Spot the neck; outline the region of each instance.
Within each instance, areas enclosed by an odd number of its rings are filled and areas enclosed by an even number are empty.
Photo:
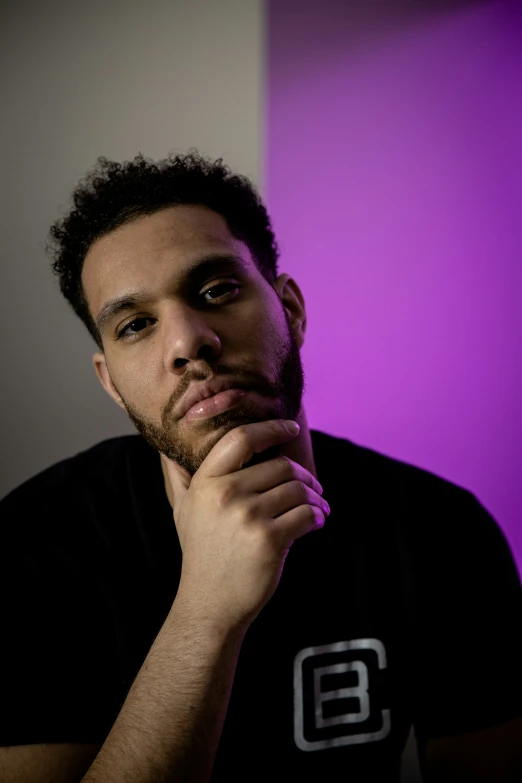
[[[291,442],[281,447],[280,454],[299,464],[307,470],[317,479],[317,472],[314,460],[312,444],[310,432],[305,412],[302,406],[301,411],[295,419],[300,426],[300,431],[298,436]],[[165,489],[171,508],[173,508],[173,498],[172,491],[165,463],[165,457],[160,453],[161,461],[161,466],[164,478]]]

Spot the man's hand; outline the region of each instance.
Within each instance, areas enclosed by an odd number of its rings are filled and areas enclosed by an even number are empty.
[[[284,420],[272,420],[239,426],[230,431],[215,445],[193,477],[171,460],[165,460],[174,498],[174,517],[183,553],[182,574],[175,604],[182,603],[194,616],[215,623],[219,628],[247,627],[273,594],[278,584],[287,552],[295,539],[323,526],[330,509],[321,496],[322,488],[313,475],[300,465],[283,456],[241,469],[254,455],[274,446],[290,442],[299,432],[286,429]]]

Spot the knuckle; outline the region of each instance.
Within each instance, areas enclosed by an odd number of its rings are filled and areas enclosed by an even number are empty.
[[[310,529],[316,529],[322,527],[324,523],[324,518],[322,514],[318,508],[311,504],[306,505],[306,523]]]
[[[310,504],[307,506],[308,510],[308,516],[311,523],[315,523],[315,522],[317,518],[317,508]]]
[[[251,438],[249,432],[247,425],[243,424],[233,429],[232,432],[234,433],[233,437],[238,441],[242,443],[250,443]]]
[[[223,509],[229,506],[233,500],[237,497],[237,480],[233,477],[228,476],[226,481],[221,483],[219,490],[216,494],[216,501],[219,508]]]
[[[294,483],[294,490],[296,494],[297,499],[302,503],[308,503],[308,491],[306,486],[301,480],[296,480]]]
[[[277,460],[279,475],[284,482],[291,482],[299,480],[299,473],[298,466],[287,456],[281,454],[274,458]]]
[[[293,475],[293,467],[291,461],[287,456],[283,455],[277,455],[275,458],[277,464],[284,470],[286,475]]]
[[[248,524],[252,524],[256,522],[259,517],[259,505],[257,500],[251,500],[243,506],[242,519]]]

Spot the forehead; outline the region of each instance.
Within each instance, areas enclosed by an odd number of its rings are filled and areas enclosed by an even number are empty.
[[[204,206],[176,205],[161,210],[151,215],[142,216],[102,237],[93,243],[84,261],[82,272],[82,283],[91,313],[95,316],[106,300],[120,294],[128,289],[151,289],[172,277],[202,257],[216,253],[232,253],[241,257],[249,264],[254,264],[247,245],[233,236],[224,217]]]

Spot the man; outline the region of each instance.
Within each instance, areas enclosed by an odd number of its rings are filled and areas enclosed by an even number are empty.
[[[154,164],[140,156],[123,166],[102,159],[74,194],[75,209],[51,228],[53,263],[62,291],[99,346],[92,363],[103,388],[128,414],[140,434],[109,439],[44,471],[10,493],[1,503],[3,621],[0,774],[1,781],[63,782],[250,781],[399,781],[401,753],[411,725],[415,727],[425,780],[512,781],[522,774],[521,589],[511,554],[496,523],[470,492],[423,470],[308,427],[302,401],[304,382],[300,356],[306,329],[305,304],[296,281],[277,271],[277,248],[266,211],[249,181],[193,153]]]

